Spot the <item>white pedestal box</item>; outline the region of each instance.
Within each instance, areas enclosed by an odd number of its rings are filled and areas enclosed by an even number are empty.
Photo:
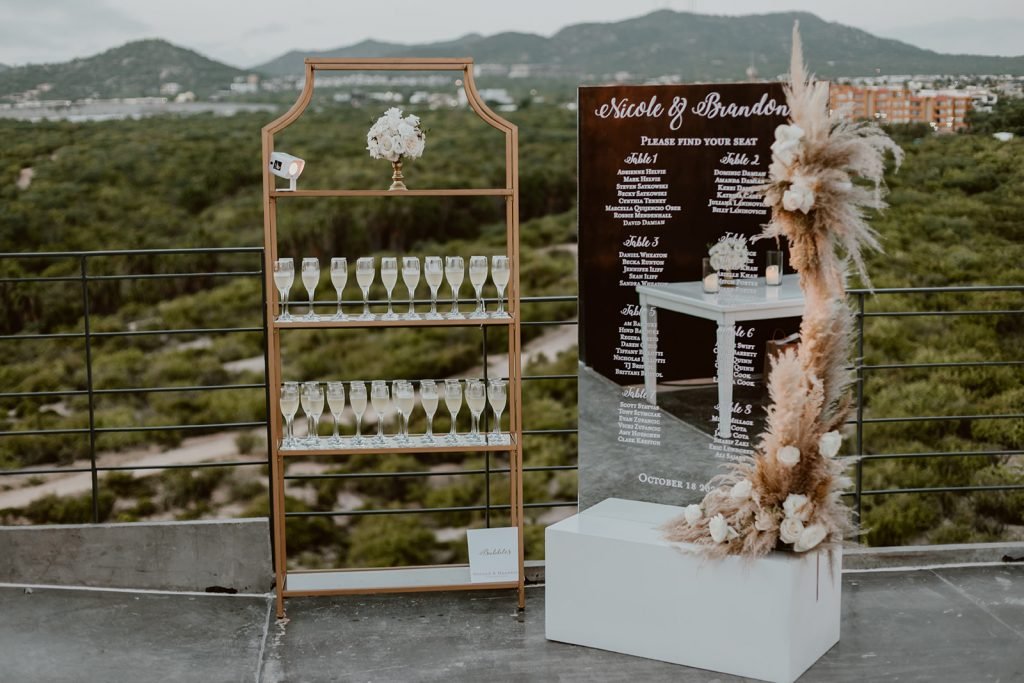
[[[831,569],[826,552],[803,555],[776,553],[754,561],[731,557],[715,562],[665,541],[657,527],[682,513],[679,507],[611,498],[546,529],[546,635],[549,639],[748,677],[787,683],[795,680],[838,641],[840,631],[841,553],[834,552]]]

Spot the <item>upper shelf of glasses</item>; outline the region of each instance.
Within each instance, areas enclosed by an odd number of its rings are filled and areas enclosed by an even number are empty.
[[[459,196],[512,196],[513,188],[473,188],[427,189],[393,190],[381,189],[365,190],[325,189],[301,189],[293,191],[286,189],[276,188],[270,191],[270,197],[275,198],[302,197],[432,197]]]
[[[279,329],[349,328],[398,327],[435,327],[439,326],[472,327],[483,325],[490,326],[511,326],[515,320],[511,317],[501,318],[492,317],[484,318],[470,318],[467,314],[465,318],[457,319],[424,319],[416,320],[402,319],[386,320],[378,318],[370,320],[359,319],[355,316],[342,320],[326,318],[312,320],[300,317],[287,321],[276,319],[272,321],[273,327]]]

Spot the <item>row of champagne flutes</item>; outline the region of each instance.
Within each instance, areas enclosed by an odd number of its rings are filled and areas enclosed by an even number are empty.
[[[469,259],[469,279],[476,292],[476,309],[467,316],[460,312],[458,305],[458,293],[465,278],[466,264],[462,256],[428,256],[423,259],[422,272],[431,293],[431,307],[429,312],[421,316],[415,309],[415,291],[421,278],[421,265],[419,257],[381,257],[380,262],[380,277],[387,293],[388,308],[386,313],[378,317],[370,311],[368,295],[376,274],[376,260],[372,257],[361,257],[356,262],[355,276],[363,297],[363,312],[357,316],[348,316],[342,310],[343,292],[348,280],[348,260],[344,257],[333,257],[330,263],[331,282],[336,292],[337,310],[332,316],[318,316],[314,310],[314,293],[320,279],[320,263],[316,257],[303,258],[301,264],[301,281],[308,294],[308,312],[303,316],[292,316],[288,309],[288,296],[295,279],[295,264],[292,258],[278,258],[274,264],[274,280],[280,294],[281,312],[278,320],[284,322],[298,320],[421,320],[509,318],[504,309],[504,292],[510,276],[509,257],[495,254],[490,261],[490,275],[499,298],[496,311],[487,312],[484,304],[483,289],[488,277],[488,257],[472,255]],[[409,295],[409,311],[400,315],[394,311],[391,298],[399,276],[399,262],[401,262],[401,276]],[[437,295],[442,283],[446,279],[452,291],[451,310],[443,315],[437,311]]]
[[[464,383],[456,378],[442,381],[424,380],[419,381],[419,400],[428,421],[424,435],[409,436],[409,420],[415,408],[416,390],[413,381],[395,379],[390,386],[383,380],[372,380],[368,394],[366,383],[359,381],[349,382],[347,396],[355,418],[355,434],[343,437],[340,433],[341,418],[346,406],[346,388],[344,382],[285,382],[281,387],[280,408],[285,421],[285,433],[282,448],[377,447],[393,443],[413,445],[413,441],[436,445],[460,445],[481,444],[489,441],[479,429],[480,418],[489,402],[494,418],[494,429],[487,435],[491,440],[508,441],[500,429],[501,416],[507,404],[507,381],[498,379],[490,380],[485,384],[482,380],[470,379]],[[446,435],[434,436],[433,421],[441,397],[450,415],[451,429]],[[362,420],[366,411],[368,398],[377,419],[377,435],[362,435]],[[470,433],[457,433],[456,423],[464,398],[472,418]],[[325,399],[333,420],[333,434],[327,438],[319,437],[319,423],[325,407]],[[307,421],[307,434],[303,437],[294,435],[294,420],[300,405]],[[391,435],[385,434],[384,424],[386,416],[394,410],[400,418],[398,433]]]

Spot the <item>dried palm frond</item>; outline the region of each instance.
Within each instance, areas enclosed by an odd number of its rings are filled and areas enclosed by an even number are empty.
[[[794,27],[790,78],[785,88],[791,123],[777,129],[768,183],[759,188],[773,216],[760,237],[787,238],[792,266],[800,273],[805,302],[799,351],[786,351],[773,360],[768,380],[770,403],[765,427],[753,456],[730,465],[727,472],[712,479],[711,489],[699,507],[699,517],[673,519],[664,528],[668,540],[693,543],[710,558],[728,555],[761,556],[777,548],[791,547],[798,553],[838,542],[853,529],[850,510],[841,502],[840,493],[849,485],[842,462],[836,459],[841,429],[851,408],[849,363],[855,318],[845,299],[847,267],[851,262],[865,284],[870,285],[862,255],[865,249],[881,249],[875,232],[866,221],[867,211],[885,209],[883,180],[886,152],[891,152],[898,167],[903,152],[877,125],[829,118],[827,84],[807,75],[797,23]]]

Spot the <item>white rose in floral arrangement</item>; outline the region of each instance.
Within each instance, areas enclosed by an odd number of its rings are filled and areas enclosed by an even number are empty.
[[[723,515],[718,514],[709,521],[709,532],[714,543],[722,543],[738,536],[737,532],[729,526]]]
[[[800,450],[794,446],[788,445],[779,449],[776,454],[776,457],[779,462],[788,467],[792,467],[799,463],[801,455]]]
[[[732,488],[730,492],[731,498],[738,501],[743,501],[750,498],[752,490],[752,484],[750,480],[745,479],[736,483]]]
[[[709,249],[710,265],[717,270],[736,271],[746,264],[749,257],[748,245],[745,238],[727,236],[722,238]]]
[[[770,510],[762,509],[756,512],[754,526],[758,531],[771,531],[777,529],[779,525],[775,509]]]
[[[794,543],[794,550],[797,552],[804,552],[813,548],[820,544],[827,534],[827,529],[823,524],[818,523],[807,526],[801,533],[798,538]]]
[[[783,510],[787,519],[792,518],[803,522],[809,519],[811,512],[811,503],[806,495],[790,493],[787,497],[783,504]]]
[[[791,518],[786,518],[781,524],[779,528],[779,534],[780,538],[783,542],[792,544],[797,542],[804,531],[804,525],[799,519]]]
[[[400,161],[404,158],[417,158],[422,155],[425,145],[425,132],[419,127],[420,119],[414,115],[403,117],[401,110],[397,108],[390,108],[372,125],[367,134],[367,149],[371,157],[396,162]]]
[[[837,455],[841,446],[842,440],[842,435],[837,431],[831,431],[821,436],[819,442],[819,451],[823,457],[833,458]]]
[[[805,130],[796,125],[781,124],[775,129],[775,140],[771,146],[772,156],[785,166],[791,166],[796,160],[799,155]]]
[[[693,525],[697,523],[703,516],[703,512],[698,504],[689,504],[684,510],[684,516],[688,524]]]
[[[783,208],[787,211],[794,212],[798,210],[806,214],[813,208],[815,200],[815,193],[808,179],[803,176],[794,176],[794,177],[789,189],[784,192],[782,200]]]

